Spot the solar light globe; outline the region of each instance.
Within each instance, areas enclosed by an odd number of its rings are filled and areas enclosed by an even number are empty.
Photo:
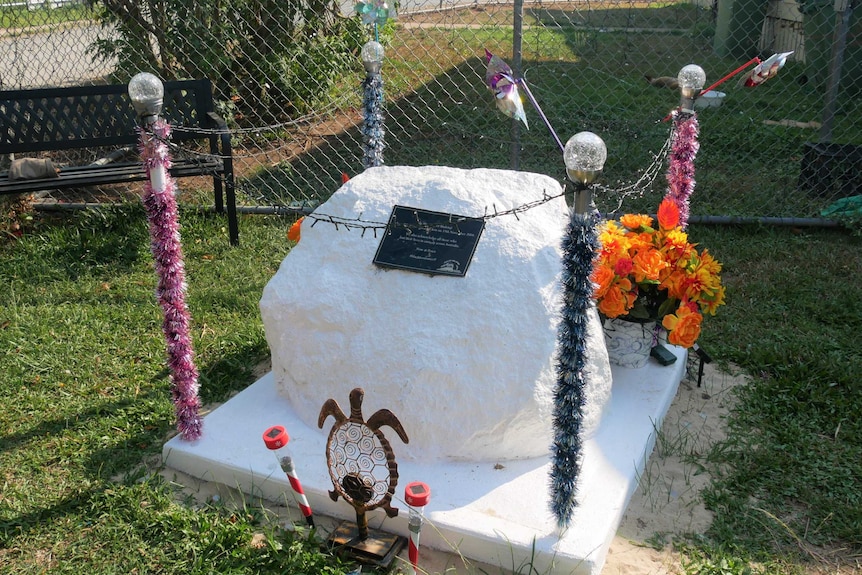
[[[130,81],[128,85],[128,93],[136,112],[140,118],[144,118],[152,116],[158,116],[162,109],[164,94],[164,87],[160,79],[151,73],[142,72],[135,75]]]
[[[696,97],[702,89],[706,81],[706,75],[703,69],[699,66],[695,64],[689,64],[681,69],[677,79],[683,97],[691,98]]]
[[[698,97],[706,81],[706,76],[704,70],[699,66],[695,64],[689,64],[681,69],[677,78],[681,93],[681,98],[680,109],[685,112],[689,113],[693,113],[694,109],[694,102]]]
[[[381,70],[384,58],[384,48],[379,42],[373,41],[369,41],[362,47],[360,55],[361,60],[368,74],[377,74]]]
[[[585,186],[595,181],[601,173],[607,157],[607,149],[603,140],[594,133],[585,131],[574,135],[567,142],[564,149],[564,159],[567,175],[572,182]]]
[[[592,209],[592,195],[589,185],[595,181],[601,173],[607,157],[607,149],[603,140],[594,133],[585,131],[574,135],[569,139],[564,148],[564,158],[567,176],[575,185],[575,191],[566,193],[566,202],[573,210],[572,214],[584,214]]]

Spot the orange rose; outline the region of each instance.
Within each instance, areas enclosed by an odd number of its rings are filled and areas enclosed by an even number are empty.
[[[626,284],[631,287],[629,280],[621,280],[618,284],[611,287],[598,304],[598,309],[605,315],[610,318],[614,318],[626,314],[633,305],[636,298],[635,295],[620,288]]]
[[[661,272],[669,266],[659,251],[654,249],[639,251],[633,259],[633,269],[636,283],[641,283],[645,281],[658,282],[660,277]]]
[[[596,298],[600,298],[605,295],[615,279],[614,272],[606,266],[598,265],[594,268],[591,280],[595,283],[594,296]]]
[[[663,319],[662,324],[668,331],[668,342],[672,344],[681,346],[689,349],[696,341],[700,335],[702,318],[701,314],[692,310],[689,304],[682,303],[675,314],[669,314]]]
[[[677,299],[683,299],[685,294],[686,277],[683,271],[675,269],[665,277],[660,285],[660,289],[666,289],[669,297]]]

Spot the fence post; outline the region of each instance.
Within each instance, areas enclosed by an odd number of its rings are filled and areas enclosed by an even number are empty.
[[[513,54],[512,65],[514,77],[518,78],[522,77],[522,66],[523,12],[523,0],[514,0],[513,11]],[[521,145],[520,130],[520,122],[516,119],[512,117],[511,128],[511,155],[510,166],[512,170],[518,170],[520,165],[520,149]]]
[[[846,45],[846,41],[854,5],[848,0],[835,0],[836,23],[831,58],[828,75],[822,122],[819,137],[821,143],[831,142],[832,138],[832,129],[835,113],[837,96],[840,83]]]

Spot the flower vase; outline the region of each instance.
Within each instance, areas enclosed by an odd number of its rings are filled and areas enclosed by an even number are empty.
[[[609,362],[614,365],[627,368],[641,368],[648,362],[655,335],[655,321],[642,323],[629,321],[619,318],[605,318],[603,327]]]

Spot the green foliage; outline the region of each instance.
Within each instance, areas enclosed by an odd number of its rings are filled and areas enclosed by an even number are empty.
[[[267,88],[262,94],[262,102],[277,109],[287,107],[301,113],[306,113],[326,104],[339,76],[345,71],[354,66],[359,46],[363,43],[362,36],[364,32],[357,24],[357,20],[344,20],[341,24],[339,33],[328,35],[315,35],[298,40],[287,53],[270,53],[263,56],[261,67],[261,76],[267,79]]]
[[[235,99],[240,112],[250,120],[278,121],[309,111],[313,107],[326,102],[339,77],[354,64],[364,30],[358,19],[341,17],[339,4],[331,0],[305,0],[298,2],[231,0],[170,0],[157,4],[132,1],[108,0],[101,5],[99,17],[106,32],[90,48],[95,56],[106,60],[117,59],[116,80],[125,81],[138,70],[154,71],[164,79],[210,78],[222,93],[220,99]]]

